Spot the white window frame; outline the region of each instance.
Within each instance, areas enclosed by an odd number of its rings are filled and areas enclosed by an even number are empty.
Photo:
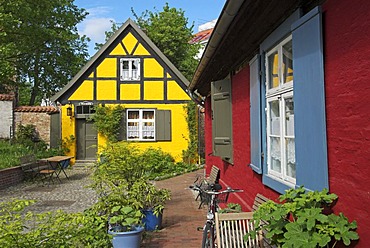
[[[287,143],[285,138],[295,139],[295,136],[287,136],[286,132],[285,123],[286,118],[285,113],[285,99],[289,98],[293,98],[293,80],[283,83],[283,68],[282,64],[283,58],[283,51],[282,47],[287,43],[292,40],[292,36],[290,35],[266,53],[265,59],[266,77],[266,117],[267,123],[266,127],[267,141],[267,163],[268,175],[276,180],[280,181],[293,187],[296,183],[296,178],[287,175],[287,162],[286,147]],[[273,88],[269,88],[270,77],[269,70],[269,64],[268,57],[276,51],[278,52],[278,72],[279,86]],[[280,147],[281,171],[279,172],[272,169],[271,162],[272,158],[271,153],[271,141],[270,137],[280,137]],[[274,101],[279,100],[279,107],[280,129],[279,135],[275,135],[271,134],[270,102]]]
[[[120,61],[120,80],[122,81],[127,80],[132,81],[136,80],[140,80],[140,58],[121,58]],[[127,60],[129,67],[129,68],[127,72],[123,69],[123,65]],[[134,62],[137,62],[138,67],[136,70],[132,68]]]
[[[156,126],[155,128],[156,113],[155,109],[127,109],[126,112],[127,119],[126,120],[127,140],[136,141],[155,141],[156,139]],[[129,128],[129,123],[136,123],[134,122],[138,123],[138,128],[137,132],[139,133],[138,138],[130,138],[130,134],[129,136],[131,130]],[[145,112],[146,111],[153,111],[153,119],[143,119],[143,112]],[[129,112],[132,111],[138,111],[139,113],[139,118],[137,119],[129,119]],[[154,133],[153,138],[147,139],[149,138],[144,138],[145,132],[152,132]],[[153,130],[144,130],[145,128],[144,123],[146,123],[149,122],[153,124],[151,126]]]

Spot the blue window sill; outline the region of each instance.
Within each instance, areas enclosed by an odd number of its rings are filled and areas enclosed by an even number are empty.
[[[262,180],[263,184],[271,188],[281,194],[284,194],[286,190],[291,189],[292,187],[288,185],[283,183],[284,182],[279,181],[272,177],[268,175],[264,174],[262,178]]]

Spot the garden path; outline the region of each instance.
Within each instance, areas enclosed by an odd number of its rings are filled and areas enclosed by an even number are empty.
[[[157,187],[171,189],[171,200],[166,203],[163,218],[162,229],[152,233],[147,233],[142,247],[149,248],[178,248],[182,247],[191,248],[197,248],[201,247],[202,232],[197,231],[197,227],[202,227],[206,219],[206,208],[198,209],[199,203],[194,200],[194,195],[192,191],[188,189],[189,185],[193,184],[197,174],[202,173],[202,171],[196,171],[172,178],[156,182]]]

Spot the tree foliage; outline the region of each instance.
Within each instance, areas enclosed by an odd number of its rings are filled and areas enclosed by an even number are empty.
[[[84,9],[79,9],[73,2],[73,0],[55,0],[51,1],[43,0],[34,1],[28,0],[24,0],[10,1],[0,0],[0,19],[1,23],[0,48],[1,55],[0,60],[1,67],[0,72],[1,77],[0,82],[3,92],[11,86],[19,86],[22,90],[21,100],[25,105],[27,99],[29,105],[33,105],[41,100],[42,97],[49,97],[65,85],[86,61],[88,55],[87,48],[87,38],[79,36],[76,25],[84,19],[87,13]]]
[[[188,18],[185,17],[185,12],[181,9],[172,8],[166,3],[162,11],[153,12],[148,10],[144,12],[139,16],[132,10],[133,14],[136,19],[136,21],[141,29],[145,30],[148,36],[179,70],[190,81],[196,69],[198,62],[195,57],[199,49],[199,44],[190,44],[189,42],[193,36],[192,32],[194,27],[194,23],[188,28]]]

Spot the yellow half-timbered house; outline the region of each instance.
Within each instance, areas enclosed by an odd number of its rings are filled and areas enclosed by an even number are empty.
[[[122,136],[124,140],[136,142],[141,148],[154,147],[159,147],[172,154],[177,161],[181,160],[182,150],[187,149],[189,133],[186,121],[186,114],[184,107],[190,99],[185,90],[189,83],[187,80],[135,23],[129,19],[122,26],[62,90],[52,97],[52,101],[61,104],[61,126],[62,140],[72,136],[76,139],[71,146],[70,153],[77,160],[92,160],[96,159],[97,150],[99,146],[104,146],[106,140],[97,133],[89,119],[94,113],[94,106],[101,104],[108,105],[121,104],[125,110],[124,119],[122,123],[124,132]]]

